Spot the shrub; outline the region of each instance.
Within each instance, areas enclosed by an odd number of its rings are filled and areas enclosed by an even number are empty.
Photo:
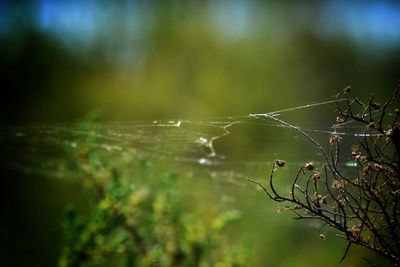
[[[332,133],[329,140],[330,151],[325,150],[321,144],[300,129],[293,126],[273,116],[264,115],[269,119],[274,120],[291,128],[304,136],[319,149],[325,159],[324,166],[319,166],[313,162],[309,162],[300,167],[292,182],[289,195],[279,193],[274,181],[274,174],[276,169],[284,166],[286,161],[276,160],[272,167],[268,187],[256,181],[252,181],[262,188],[266,195],[274,201],[288,204],[283,210],[294,212],[297,220],[318,220],[322,222],[322,227],[328,226],[340,232],[340,236],[349,242],[341,261],[346,257],[352,244],[363,246],[387,258],[397,267],[400,263],[400,166],[399,158],[400,152],[400,111],[397,103],[400,88],[398,84],[392,95],[383,104],[375,103],[373,94],[366,104],[356,97],[351,97],[351,86],[347,87],[337,96],[337,124],[333,128],[339,128],[349,123],[355,123],[362,127],[362,132],[356,133],[360,141],[352,146],[349,157],[353,160],[352,165],[356,167],[355,173],[341,171],[339,163],[342,156],[342,136],[336,132]],[[325,237],[321,232],[321,238]]]
[[[95,199],[93,206],[86,216],[78,215],[75,208],[69,204],[66,208],[63,225],[64,231],[64,241],[59,263],[59,267],[80,266],[107,265],[111,260],[113,266],[119,265],[118,262],[126,266],[245,266],[247,255],[247,251],[241,248],[234,250],[223,235],[224,226],[240,218],[239,211],[229,211],[220,214],[211,219],[206,219],[194,211],[188,212],[182,197],[176,190],[176,175],[167,175],[157,188],[152,188],[143,183],[132,184],[131,180],[124,178],[116,168],[107,172],[104,167],[99,166],[100,160],[95,160],[96,164],[87,162],[81,163],[84,174],[86,187]]]

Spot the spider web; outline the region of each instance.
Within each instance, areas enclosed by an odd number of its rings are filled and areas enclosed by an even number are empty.
[[[87,122],[75,124],[35,124],[19,126],[1,126],[0,134],[3,151],[0,156],[2,166],[24,172],[64,178],[71,176],[72,169],[66,161],[66,155],[72,151],[78,154],[86,149],[98,149],[109,155],[109,159],[135,159],[151,161],[169,168],[185,169],[189,172],[203,172],[213,177],[234,182],[248,176],[258,177],[263,175],[275,159],[279,158],[287,160],[288,165],[299,166],[307,160],[324,161],[323,154],[302,136],[292,129],[299,129],[309,135],[320,144],[327,144],[330,134],[335,133],[342,135],[349,144],[357,137],[360,127],[351,123],[339,126],[331,120],[316,121],[315,114],[324,112],[333,119],[337,99],[331,98],[327,100],[266,113],[252,114],[214,118],[161,120],[140,122]],[[306,121],[306,123],[292,123],[297,120]]]

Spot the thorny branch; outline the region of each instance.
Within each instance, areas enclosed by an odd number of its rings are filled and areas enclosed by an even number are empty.
[[[337,95],[337,99],[346,101],[337,101],[337,122],[334,126],[334,130],[350,123],[355,123],[363,129],[361,133],[356,134],[360,139],[359,143],[352,146],[350,156],[356,166],[354,173],[344,175],[339,170],[339,158],[348,156],[342,154],[340,148],[343,137],[334,131],[329,139],[330,153],[326,153],[321,144],[300,129],[271,115],[259,116],[252,116],[261,119],[272,119],[292,128],[303,135],[321,151],[326,161],[325,166],[316,166],[314,162],[307,163],[300,167],[293,181],[288,195],[281,194],[274,183],[274,174],[277,168],[285,166],[284,160],[276,160],[273,164],[269,179],[268,187],[256,181],[248,180],[260,186],[269,199],[289,205],[279,211],[293,211],[296,215],[296,219],[309,219],[318,220],[342,233],[340,236],[349,242],[341,261],[344,260],[353,244],[365,247],[387,258],[396,266],[400,266],[400,127],[400,112],[397,101],[400,89],[399,83],[389,98],[382,105],[375,102],[373,94],[366,103],[350,95],[351,87],[347,87]]]

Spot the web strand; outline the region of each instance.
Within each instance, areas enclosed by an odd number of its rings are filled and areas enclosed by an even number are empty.
[[[241,142],[241,138],[246,142],[260,147],[259,151],[247,150],[251,153],[257,152],[264,155],[270,152],[272,157],[274,152],[281,153],[276,147],[267,147],[280,143],[281,138],[288,138],[276,133],[273,128],[295,128],[297,132],[311,137],[313,144],[317,143],[311,136],[321,137],[333,133],[358,137],[363,137],[358,128],[350,123],[343,125],[339,128],[335,128],[328,125],[321,127],[299,126],[286,122],[280,115],[284,113],[296,112],[312,108],[321,108],[336,103],[336,100],[325,100],[305,105],[263,113],[234,116],[193,119],[175,119],[150,121],[95,123],[43,125],[32,125],[24,127],[15,127],[11,129],[0,128],[0,135],[8,131],[15,138],[22,141],[26,136],[27,146],[32,145],[29,140],[39,140],[33,144],[40,152],[42,147],[51,145],[74,150],[88,145],[86,140],[97,140],[88,144],[95,149],[101,149],[112,154],[133,154],[138,158],[150,158],[156,160],[175,160],[179,162],[193,163],[209,166],[218,166],[231,160],[230,149],[224,151],[224,145],[237,146],[233,151],[242,154]],[[250,129],[266,130],[268,136],[262,136],[258,132],[253,136],[238,136],[236,131],[245,130],[246,134]],[[235,155],[238,161],[257,163],[258,158],[253,154]],[[56,166],[59,159],[52,158],[47,160]],[[271,160],[268,156],[262,159],[263,165]],[[19,166],[30,166],[30,163],[20,162]],[[35,135],[39,138],[29,139],[29,135]],[[328,155],[319,148],[326,159]],[[227,137],[235,133],[236,135],[228,140]],[[258,142],[258,138],[264,139]]]

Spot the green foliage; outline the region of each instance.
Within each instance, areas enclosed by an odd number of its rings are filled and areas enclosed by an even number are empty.
[[[89,266],[106,265],[112,259],[116,258],[127,266],[244,266],[248,255],[248,250],[242,248],[234,250],[222,233],[228,224],[240,218],[240,212],[233,210],[214,216],[204,216],[199,212],[194,211],[188,212],[189,207],[185,205],[183,197],[177,190],[176,175],[168,175],[162,179],[160,185],[156,187],[141,183],[133,183],[123,175],[115,168],[107,172],[106,162],[101,163],[101,154],[94,153],[88,156],[87,162],[81,164],[87,176],[85,183],[87,189],[94,197],[94,204],[88,216],[80,216],[72,205],[66,206],[63,226],[64,230],[64,241],[62,253],[59,260],[59,267],[78,266]]]

